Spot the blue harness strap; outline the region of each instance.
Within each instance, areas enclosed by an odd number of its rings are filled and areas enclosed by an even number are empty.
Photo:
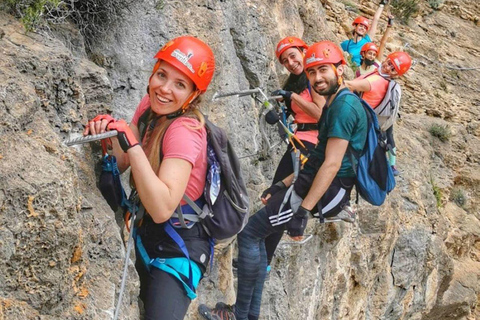
[[[179,226],[177,218],[172,218],[164,224],[164,229],[165,231],[179,247],[185,257],[167,258],[150,258],[141,240],[140,236],[136,234],[136,229],[133,230],[133,236],[136,242],[137,251],[138,251],[147,270],[150,271],[152,266],[172,275],[180,281],[184,287],[188,297],[192,300],[196,298],[196,289],[202,276],[202,273],[198,265],[190,259],[189,253],[184,241],[175,229],[180,229],[183,227]],[[182,205],[182,212],[186,214],[195,214],[195,211],[188,205]],[[198,205],[202,205],[204,202],[203,198],[194,202]],[[195,223],[193,222],[188,222],[189,227]],[[182,275],[187,279],[186,283],[181,276]],[[211,241],[211,251],[213,251],[213,246]]]

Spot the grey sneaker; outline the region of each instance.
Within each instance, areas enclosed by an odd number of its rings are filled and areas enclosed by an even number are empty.
[[[344,206],[342,210],[336,216],[325,218],[326,222],[331,222],[342,221],[350,223],[354,223],[356,214],[352,207],[348,206]]]

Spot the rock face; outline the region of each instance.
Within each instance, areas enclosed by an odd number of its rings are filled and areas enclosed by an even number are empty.
[[[268,145],[262,137],[258,119],[261,107],[248,98],[226,98],[210,102],[214,93],[261,87],[269,92],[280,87],[286,75],[284,68],[275,61],[274,49],[277,42],[286,35],[301,36],[308,44],[325,39],[339,42],[347,37],[350,23],[357,14],[372,15],[377,5],[368,1],[350,2],[292,0],[270,1],[137,1],[105,37],[94,39],[90,55],[98,65],[86,58],[81,37],[73,28],[63,27],[55,36],[32,33],[25,35],[20,24],[8,15],[0,13],[0,165],[0,319],[112,319],[120,284],[125,248],[114,215],[96,188],[95,166],[99,153],[97,144],[67,148],[61,142],[70,135],[79,135],[85,122],[100,112],[111,111],[117,116],[129,119],[145,90],[156,52],[168,39],[185,34],[196,35],[211,45],[216,55],[217,67],[212,85],[204,97],[203,110],[212,120],[226,128],[242,162],[254,210],[259,208],[258,194],[268,185],[284,148],[273,129],[267,127]],[[479,5],[466,0],[446,1],[436,12],[425,4],[408,26],[397,24],[387,47],[388,52],[405,48],[418,62],[401,81],[403,89],[402,117],[395,127],[400,172],[396,188],[382,207],[373,207],[360,200],[357,221],[354,225],[309,223],[307,231],[313,238],[304,245],[292,244],[286,239],[279,246],[265,290],[261,319],[415,319],[479,319],[480,233],[480,134]],[[235,282],[231,269],[231,260],[235,253],[235,244],[218,246],[214,267],[200,285],[199,298],[192,303],[187,319],[198,319],[196,308],[199,302],[212,305],[221,300],[233,304]],[[139,319],[137,275],[130,262],[129,277],[120,319]],[[433,125],[448,127],[450,136],[443,142],[429,133]]]

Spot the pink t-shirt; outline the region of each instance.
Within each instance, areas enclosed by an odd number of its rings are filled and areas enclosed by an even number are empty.
[[[186,160],[192,164],[192,169],[185,193],[190,198],[194,200],[198,199],[202,195],[205,186],[207,167],[207,135],[205,127],[198,129],[191,129],[199,126],[199,121],[193,118],[179,117],[171,123],[164,135],[162,149],[163,159],[174,158]],[[140,102],[136,110],[131,123],[137,126],[140,117],[150,106],[150,100],[147,94]],[[182,199],[181,205],[186,204]]]
[[[370,84],[371,90],[363,93],[362,98],[374,109],[380,104],[384,97],[388,89],[389,81],[385,79],[376,72],[374,73],[361,76],[359,79],[367,79]]]
[[[293,100],[291,104],[291,108],[295,114],[295,123],[317,123],[318,121],[314,118],[307,114],[306,114]],[[317,144],[318,130],[310,130],[308,131],[296,131],[295,134],[300,140],[304,140],[309,142],[313,144]],[[308,88],[300,93],[300,96],[305,100],[309,102],[314,102],[308,89]]]

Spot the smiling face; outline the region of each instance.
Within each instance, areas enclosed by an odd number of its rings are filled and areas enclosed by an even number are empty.
[[[297,47],[293,47],[286,50],[281,54],[280,59],[279,59],[281,64],[291,73],[295,74],[296,75],[300,75],[303,71],[303,55],[299,48],[295,48]]]
[[[152,111],[160,115],[164,115],[172,113],[180,109],[195,91],[195,86],[192,80],[183,73],[166,61],[161,61],[160,66],[151,77],[149,83],[149,93]]]
[[[357,35],[364,36],[366,33],[368,29],[366,28],[368,27],[363,24],[357,23],[355,26],[355,32]]]
[[[314,91],[323,96],[328,96],[334,94],[338,90],[339,84],[338,79],[343,73],[343,65],[339,65],[336,70],[338,71],[336,73],[332,64],[322,64],[320,65],[312,66],[306,70],[307,76]]]
[[[388,58],[383,62],[382,63],[380,69],[380,71],[382,74],[390,76],[392,78],[398,77],[398,73],[393,64],[389,58]]]

